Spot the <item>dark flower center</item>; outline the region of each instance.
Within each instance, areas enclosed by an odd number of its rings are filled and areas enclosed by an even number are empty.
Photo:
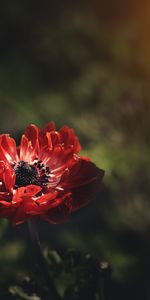
[[[49,174],[50,172],[48,167],[44,168],[44,164],[41,164],[41,162],[37,162],[32,165],[24,161],[21,161],[14,166],[14,170],[16,175],[16,179],[15,186],[16,188],[29,185],[32,184],[42,186],[47,184],[48,182]]]

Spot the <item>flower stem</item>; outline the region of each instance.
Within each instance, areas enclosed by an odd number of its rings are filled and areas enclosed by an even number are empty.
[[[38,271],[42,274],[45,281],[46,285],[48,289],[49,295],[48,294],[50,300],[61,300],[61,298],[58,293],[50,277],[47,265],[42,251],[39,237],[38,232],[36,229],[36,225],[35,221],[28,220],[28,226],[30,237],[32,244],[34,253],[33,253],[35,258],[37,267],[38,267]]]
[[[100,284],[101,282],[100,287],[100,299],[103,300],[110,300],[112,299],[111,290],[111,279],[112,269],[108,262],[104,261],[103,260],[100,264],[101,277]]]

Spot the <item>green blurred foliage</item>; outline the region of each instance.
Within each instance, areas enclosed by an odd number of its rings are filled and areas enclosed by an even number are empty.
[[[86,298],[90,300],[103,300],[103,295],[105,294],[104,281],[108,285],[111,274],[111,268],[107,262],[99,262],[95,259],[88,253],[73,250],[73,249],[68,250],[65,254],[61,255],[57,253],[59,252],[48,250],[47,248],[45,255],[46,260],[48,264],[48,268],[51,279],[55,281],[55,287],[57,290],[61,300],[80,300]],[[20,276],[20,277],[15,285],[11,285],[8,289],[4,289],[0,291],[0,296],[5,298],[7,300],[24,300],[44,300],[49,299],[49,292],[42,278],[42,271],[38,275],[34,273],[30,276]]]
[[[113,279],[118,291],[114,299],[133,299],[149,299],[150,295],[149,286],[150,244],[149,240],[150,218],[150,190],[149,183],[150,177],[149,168],[150,158],[149,154],[150,138],[149,132],[150,128],[150,60],[149,13],[150,5],[148,1],[97,1],[67,1],[63,3],[59,0],[52,2],[45,0],[41,3],[40,1],[21,1],[2,0],[0,4],[0,102],[1,119],[0,132],[8,132],[19,140],[20,135],[29,123],[35,123],[40,126],[51,120],[55,121],[58,128],[64,124],[74,127],[83,146],[82,154],[88,156],[100,167],[106,170],[105,181],[107,192],[99,196],[93,210],[92,205],[85,212],[77,213],[71,220],[71,229],[64,227],[58,230],[55,240],[58,246],[79,248],[90,251],[97,257],[102,257],[111,262],[114,270]],[[12,265],[19,272],[26,269],[26,262],[28,258],[25,254],[26,246],[20,237],[9,240],[9,230],[5,221],[1,220],[0,249],[0,261],[4,275],[13,274]],[[86,233],[85,228],[89,221],[89,228]],[[22,259],[21,268],[19,265]]]

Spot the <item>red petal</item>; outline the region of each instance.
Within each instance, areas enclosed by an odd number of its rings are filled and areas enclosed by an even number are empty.
[[[5,165],[3,161],[0,161],[0,179],[2,179],[4,170],[5,170]]]
[[[33,218],[34,216],[38,216],[40,214],[40,210],[37,204],[30,198],[26,198],[17,209],[14,214],[12,220],[13,224],[20,224],[29,219]]]
[[[40,191],[41,191],[41,188],[38,186],[30,185],[32,186],[23,187],[19,188],[13,198],[13,200],[12,202],[15,207],[17,204],[17,209],[14,214],[12,220],[14,224],[19,224],[23,222],[28,219],[30,219],[39,215],[43,212],[43,211],[39,205],[36,202],[33,197]]]
[[[39,134],[38,127],[32,124],[29,126],[28,126],[26,130],[24,135],[22,136],[20,148],[20,159],[29,162],[27,163],[32,163],[37,156],[38,156],[39,149],[38,132]]]
[[[67,147],[72,145],[73,147],[74,153],[78,153],[81,149],[81,146],[77,137],[75,134],[74,130],[73,129],[66,126],[62,127],[59,131],[60,137],[60,142],[64,144],[64,147]]]
[[[63,202],[63,199],[60,199],[56,198],[56,194],[54,193],[50,193],[46,195],[45,194],[45,198],[44,195],[42,200],[41,198],[43,197],[38,198],[38,200],[37,201],[32,199],[31,197],[24,198],[24,202],[23,200],[22,205],[24,206],[24,210],[27,215],[31,215],[35,216],[36,215],[40,215],[42,214],[50,208],[52,208],[59,205],[62,200]]]
[[[84,185],[86,185],[96,180],[100,183],[104,175],[104,171],[98,168],[97,168],[95,164],[89,161],[80,158],[70,168],[68,172],[67,170],[63,175],[60,184],[61,187],[65,189],[71,189]]]
[[[54,132],[56,131],[55,124],[54,122],[49,122],[39,133],[39,137],[40,147],[42,148],[46,146],[47,147],[51,147],[52,143],[51,138],[51,134],[49,134],[53,131]]]
[[[55,146],[55,147],[53,152],[46,163],[50,168],[51,171],[55,171],[56,172],[58,168],[63,169],[64,169],[68,163],[71,158],[72,160],[73,154],[73,149],[70,147],[69,147],[65,149],[60,145]]]
[[[72,199],[70,193],[69,193],[65,195],[64,194],[62,203],[54,208],[50,209],[45,213],[40,216],[43,219],[48,222],[53,224],[57,224],[65,222],[69,219],[69,217],[72,207]]]
[[[39,155],[41,160],[43,160],[45,156],[44,153],[44,152],[49,151],[48,155],[51,156],[53,150],[58,146],[65,150],[69,148],[73,149],[72,150],[72,153],[77,153],[80,151],[81,147],[77,137],[75,134],[73,129],[66,126],[62,127],[58,132],[55,130],[55,126],[53,123],[49,123],[49,126],[47,126],[42,130],[40,131],[39,136],[41,150]]]
[[[43,150],[43,148],[50,150],[54,150],[53,149],[56,145],[60,143],[59,139],[59,135],[57,131],[51,131],[53,132],[48,132],[43,136],[40,139],[41,150]]]
[[[22,187],[18,188],[15,194],[14,194],[12,202],[13,204],[21,202],[25,199],[26,199],[30,198],[34,196],[41,191],[41,187],[40,186],[32,185],[28,185],[30,186]]]
[[[30,196],[34,196],[41,191],[42,188],[40,186],[34,185],[29,185],[25,187],[25,194]]]
[[[46,211],[50,211],[49,210],[54,208],[56,207],[60,207],[64,201],[70,200],[71,193],[65,193],[65,195],[63,191],[59,196],[57,191],[53,191],[49,193],[40,197],[39,199],[35,202],[39,204],[41,209],[41,213]],[[66,201],[65,203],[67,203]]]
[[[102,179],[104,175],[104,171],[96,167],[96,165],[89,161],[83,159],[79,159],[68,171],[69,172],[65,172],[59,185],[66,190],[68,190],[72,192],[73,204],[72,209],[73,211],[83,206],[96,197],[97,192],[101,190],[103,186],[102,181]]]
[[[12,206],[11,202],[9,202],[4,200],[0,200],[0,209],[2,206],[6,207],[4,208]]]
[[[6,162],[12,163],[17,161],[18,159],[17,151],[16,147],[16,144],[14,139],[9,137],[9,135],[5,134],[1,135],[0,136],[0,159],[5,161]]]
[[[59,135],[57,131],[54,131],[50,132],[46,132],[46,134],[45,135],[39,136],[40,145],[41,149],[41,152],[46,151],[44,150],[52,151],[54,147],[58,144],[59,144],[60,140],[59,142]]]
[[[48,193],[37,198],[36,203],[38,203],[40,205],[51,205],[49,206],[53,207],[57,205],[59,204],[54,204],[58,202],[56,197],[57,197],[58,192],[55,190],[53,190]]]
[[[6,189],[10,191],[11,192],[13,192],[13,187],[15,183],[16,177],[14,170],[9,166],[6,166],[6,167],[3,173],[3,179]]]
[[[55,123],[53,122],[49,122],[40,132],[41,135],[43,135],[47,133],[47,132],[56,131]]]
[[[28,138],[29,142],[30,140],[34,149],[37,145],[37,142],[38,138],[39,130],[37,126],[33,124],[29,125],[26,129],[25,134],[25,136]]]

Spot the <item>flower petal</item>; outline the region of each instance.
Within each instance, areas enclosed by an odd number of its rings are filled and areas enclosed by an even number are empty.
[[[102,179],[104,175],[104,171],[96,167],[96,165],[89,161],[80,158],[69,170],[65,172],[60,181],[59,186],[60,186],[66,191],[68,190],[72,192],[72,200],[73,198],[72,207],[72,211],[73,211],[83,206],[93,199],[95,198],[97,192],[101,190],[103,186],[102,181]]]
[[[65,169],[67,164],[69,163],[70,159],[74,158],[73,157],[73,151],[72,147],[68,147],[65,149],[60,145],[56,145],[54,149],[52,155],[47,158],[46,163],[49,167],[51,171],[52,172],[61,171]]]
[[[3,173],[5,169],[5,165],[4,161],[0,161],[0,179],[4,178],[3,177]]]
[[[6,161],[4,162],[13,163],[19,160],[18,159],[16,144],[14,139],[8,136],[10,135],[6,134],[3,134],[1,135],[0,136],[0,159]]]
[[[44,194],[41,196],[37,198],[36,202],[37,204],[43,206],[41,205],[46,205],[52,207],[53,207],[59,204],[57,198],[56,198],[58,194],[58,192],[54,189],[52,190],[46,194]]]
[[[40,186],[32,185],[28,185],[30,186],[22,187],[18,188],[16,191],[16,192],[13,197],[12,202],[13,204],[21,202],[25,199],[31,198],[32,197],[39,193],[41,191],[41,187]]]
[[[39,133],[38,127],[32,124],[31,125],[27,127],[25,132],[22,137],[21,141],[20,150],[20,160],[23,160],[29,163],[32,163],[38,155],[39,149],[38,133]]]
[[[56,131],[55,123],[53,122],[49,122],[40,132],[41,135],[45,135],[47,132]]]
[[[71,194],[69,193],[63,196],[63,200],[60,204],[55,207],[48,210],[44,213],[40,215],[40,218],[50,223],[55,224],[59,224],[65,222],[69,219],[69,217],[72,207],[72,201]]]
[[[63,144],[64,144],[64,148],[72,145],[73,147],[74,153],[78,153],[81,149],[81,146],[77,137],[75,134],[74,129],[72,128],[67,127],[69,126],[65,126],[63,127],[59,130],[60,138],[60,143]]]
[[[47,124],[44,128],[40,130],[39,135],[39,141],[41,149],[45,147],[48,147],[50,150],[52,146],[51,133],[52,132],[56,132],[55,122],[54,124],[54,122],[51,122]]]
[[[12,193],[13,191],[13,187],[15,183],[16,177],[15,173],[11,166],[9,166],[7,165],[4,170],[3,175],[3,179],[6,189]]]
[[[97,181],[100,183],[104,175],[104,171],[98,168],[97,168],[95,164],[87,160],[80,158],[70,167],[71,168],[65,171],[61,179],[60,186],[65,189],[71,189],[84,185],[86,185],[96,180]]]
[[[38,206],[32,199],[32,198],[29,197],[25,199],[24,200],[19,206],[15,212],[12,218],[12,221],[14,225],[20,224],[27,220],[37,216],[40,214],[40,210]]]

